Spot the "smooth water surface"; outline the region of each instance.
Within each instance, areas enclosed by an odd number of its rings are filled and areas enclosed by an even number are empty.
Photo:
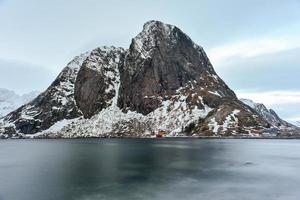
[[[274,200],[300,200],[300,140],[210,140],[188,139],[163,139],[159,140],[145,139],[75,139],[71,140],[0,140],[0,200],[107,200],[137,199],[172,200],[180,199],[191,200]]]

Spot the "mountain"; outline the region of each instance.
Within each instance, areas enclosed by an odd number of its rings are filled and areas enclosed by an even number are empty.
[[[260,103],[256,103],[251,100],[247,99],[240,99],[240,101],[241,101],[252,108],[253,109],[272,126],[277,128],[282,131],[289,129],[290,129],[289,131],[290,133],[293,129],[294,131],[292,132],[296,132],[299,131],[299,128],[292,124],[285,121],[279,117],[275,111],[271,109],[267,109],[265,105]]]
[[[47,89],[47,90],[39,95],[33,100],[27,104],[24,105],[9,114],[2,119],[2,132],[3,132],[10,137],[14,135],[20,135],[33,134],[49,128],[57,122],[61,120],[68,119],[73,119],[82,115],[80,110],[77,107],[74,98],[74,85],[75,81],[79,68],[83,62],[89,54],[87,53],[81,55],[74,58],[62,71],[54,81]]]
[[[289,119],[287,122],[295,126],[300,128],[300,121],[299,121],[296,119]]]
[[[300,127],[300,121],[295,121],[294,124],[295,125],[298,127]]]
[[[32,91],[32,92],[21,95],[16,94],[15,92],[7,89],[1,88],[0,89],[0,118],[6,115],[16,109],[20,106],[26,103],[27,103],[33,99],[38,95],[38,92],[36,91]]]
[[[280,130],[277,126],[272,125],[262,116],[252,108],[238,100],[235,94],[216,73],[205,52],[202,47],[194,43],[188,36],[175,26],[156,21],[150,21],[144,24],[143,29],[131,42],[129,49],[114,47],[100,47],[76,57],[62,71],[49,88],[32,101],[4,117],[0,122],[0,133],[3,138],[12,137],[61,137],[65,138],[88,137],[151,137],[157,134],[171,136],[228,136],[232,135],[247,136],[259,136],[271,129]]]

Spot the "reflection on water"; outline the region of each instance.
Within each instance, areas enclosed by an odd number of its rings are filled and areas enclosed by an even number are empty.
[[[300,175],[299,171],[300,163],[300,141],[296,140],[211,140],[181,139],[159,140],[141,139],[137,140],[133,139],[87,139],[83,140],[0,140],[0,200],[33,200],[72,199],[76,200],[113,199],[126,199],[130,200],[139,199],[187,199],[196,200],[201,199],[230,200],[234,199],[261,200],[272,200],[276,199],[291,200],[300,200]]]

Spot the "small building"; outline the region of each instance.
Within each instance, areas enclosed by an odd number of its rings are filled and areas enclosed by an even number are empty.
[[[157,138],[161,138],[168,134],[166,131],[162,130],[158,130],[158,133],[156,135]]]

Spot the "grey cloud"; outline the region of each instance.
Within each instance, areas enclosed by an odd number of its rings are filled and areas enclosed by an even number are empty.
[[[5,88],[13,90],[20,94],[36,90],[41,91],[45,90],[54,79],[56,74],[51,71],[41,67],[42,66],[36,66],[31,64],[14,61],[0,60],[0,88]]]
[[[233,89],[244,90],[257,91],[274,90],[300,90],[300,81],[299,77],[300,71],[300,49],[295,49],[287,51],[256,57],[246,58],[233,58],[229,61],[221,66],[216,67],[216,70],[219,74]]]

